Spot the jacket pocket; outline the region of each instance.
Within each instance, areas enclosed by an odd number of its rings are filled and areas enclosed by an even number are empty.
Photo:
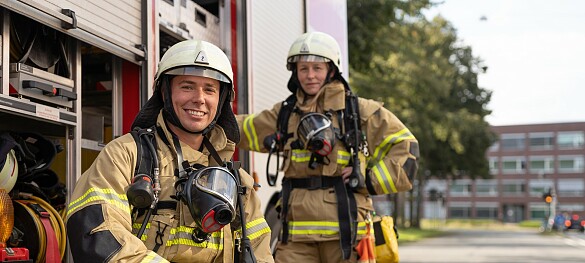
[[[147,230],[145,231],[146,235],[142,235],[141,240],[146,244],[147,248],[152,250],[156,253],[160,255],[166,256],[167,253],[166,248],[167,241],[169,240],[172,226],[173,220],[171,215],[154,215],[151,221],[146,225]]]

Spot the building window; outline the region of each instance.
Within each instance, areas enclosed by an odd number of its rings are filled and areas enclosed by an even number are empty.
[[[489,147],[488,151],[491,152],[497,152],[499,149],[499,142],[495,141],[497,142],[495,142]]]
[[[502,134],[500,137],[500,146],[502,150],[509,151],[513,151],[524,150],[525,148],[525,135],[523,134]]]
[[[449,218],[470,218],[471,214],[471,204],[467,202],[456,202],[458,203],[453,203],[449,205],[449,210],[448,208],[449,214]]]
[[[558,156],[559,172],[562,173],[579,173],[584,171],[584,157],[582,156]]]
[[[575,211],[584,211],[585,209],[585,205],[584,205],[580,203],[563,203],[559,205],[559,210],[562,212],[567,212],[571,213]]]
[[[514,174],[523,173],[525,170],[525,157],[515,157],[512,156],[508,157],[503,157],[502,160],[502,173],[507,174]]]
[[[548,132],[550,133],[530,133],[529,135],[530,149],[533,150],[548,150],[553,149],[554,141],[554,136],[552,132]]]
[[[538,174],[553,173],[554,171],[554,158],[551,156],[531,156],[529,157],[530,161],[530,165],[529,169],[532,174]]]
[[[471,190],[471,182],[468,180],[455,180],[451,186],[449,188],[449,192],[450,196],[459,196],[457,197],[466,196],[470,196]]]
[[[490,173],[493,175],[498,174],[499,170],[498,171],[499,165],[498,158],[496,157],[490,157],[489,160],[489,165]]]
[[[498,195],[497,182],[496,180],[477,180],[476,183],[476,195],[479,196],[496,196]]]
[[[477,209],[476,207],[477,217],[477,218],[482,219],[497,219],[498,208],[486,207],[478,207]]]
[[[524,195],[525,191],[525,185],[523,181],[513,180],[504,180],[502,183],[502,195],[511,196],[520,196]]]
[[[559,132],[557,136],[557,144],[559,149],[582,149],[585,143],[585,136],[583,131],[574,131],[572,132]]]
[[[543,219],[546,217],[548,209],[548,205],[547,205],[543,203],[531,203],[529,204],[530,214],[530,218],[534,220],[539,219]]]
[[[561,197],[581,197],[584,195],[585,185],[585,181],[582,179],[559,179],[558,182],[558,186],[556,190],[557,195]]]
[[[553,180],[551,179],[541,179],[539,180],[531,180],[529,183],[529,195],[533,197],[542,197],[543,194],[551,189],[553,185]]]

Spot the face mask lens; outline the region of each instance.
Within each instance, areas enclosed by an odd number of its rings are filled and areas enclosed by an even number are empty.
[[[317,113],[310,113],[302,117],[297,131],[300,140],[305,149],[309,150],[318,154],[324,156],[330,153],[333,147],[334,139],[334,133],[331,126],[331,121],[325,115]]]
[[[201,171],[197,177],[195,183],[197,188],[204,192],[205,192],[225,201],[225,202],[230,204],[230,206],[235,207],[237,195],[237,185],[234,177],[229,171],[224,168],[220,167],[208,167]]]
[[[187,187],[185,189],[186,193],[185,197],[192,217],[203,232],[210,233],[218,231],[235,219],[236,207],[238,195],[238,186],[235,177],[225,167],[207,167],[198,170],[192,171],[186,183]]]

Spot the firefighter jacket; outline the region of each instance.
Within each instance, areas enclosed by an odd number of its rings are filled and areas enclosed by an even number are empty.
[[[126,193],[132,179],[137,160],[137,146],[131,134],[126,134],[107,144],[90,167],[78,180],[68,205],[67,216],[67,231],[73,257],[76,262],[166,262],[233,262],[234,242],[241,232],[238,219],[212,235],[203,243],[196,243],[192,237],[196,225],[186,205],[179,201],[174,206],[160,207],[153,213],[140,240],[136,236],[144,218],[144,213],[133,218],[132,208],[129,204]],[[273,262],[269,245],[270,239],[270,230],[261,212],[260,200],[253,189],[253,178],[240,168],[241,182],[247,189],[243,202],[245,209],[247,235],[251,241],[253,251],[258,262]],[[160,180],[162,189],[159,195],[159,203],[172,203],[175,192],[175,172],[177,165],[175,145],[168,147],[160,137],[165,136],[172,145],[173,140],[160,113],[157,122],[164,134],[156,134],[157,155],[160,161]],[[221,127],[217,126],[208,134],[210,141],[222,159],[230,160],[235,148],[235,143],[228,140]],[[183,158],[192,165],[196,163],[206,166],[217,165],[206,148],[199,152],[180,142]]]
[[[360,154],[362,175],[366,175],[366,166],[368,175],[366,178],[373,187],[375,194],[390,194],[412,189],[411,180],[417,168],[418,144],[414,136],[395,115],[383,107],[382,103],[366,99],[358,98],[361,128],[366,136],[369,154],[366,159],[365,154]],[[310,112],[328,113],[341,111],[346,107],[344,86],[341,82],[335,81],[325,85],[312,100],[303,102],[303,92],[298,88],[296,106],[302,113],[292,113],[288,122],[288,133],[294,133],[293,138],[288,140],[284,147],[284,178],[303,178],[317,176],[341,176],[341,170],[349,164],[350,154],[343,143],[338,138],[332,152],[327,156],[330,164],[321,164],[314,169],[309,168],[310,151],[302,149],[293,149],[290,144],[297,139],[296,131],[302,114]],[[289,197],[287,217],[290,241],[305,242],[339,240],[339,235],[336,194],[330,189],[293,189]],[[277,120],[282,104],[277,102],[273,108],[256,114],[244,115],[236,115],[241,133],[245,135],[237,146],[249,150],[261,152],[268,152],[263,143],[264,138],[276,132]],[[364,215],[374,209],[367,189],[363,189],[354,194],[358,210],[358,236],[365,233]],[[332,116],[331,120],[335,130],[340,130],[340,120]]]

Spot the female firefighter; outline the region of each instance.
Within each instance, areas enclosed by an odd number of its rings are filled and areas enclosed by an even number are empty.
[[[418,143],[413,135],[398,118],[379,102],[356,97],[341,74],[339,45],[334,38],[324,33],[314,32],[301,35],[290,47],[286,67],[292,72],[288,85],[292,94],[285,102],[275,104],[273,108],[254,114],[236,116],[241,131],[246,137],[237,146],[244,149],[263,152],[280,152],[284,157],[282,191],[280,203],[280,217],[283,223],[283,229],[275,256],[275,262],[356,262],[357,256],[353,248],[365,232],[365,218],[374,209],[369,194],[390,194],[411,189],[411,179],[417,172]],[[271,174],[268,183],[276,181]]]
[[[230,105],[234,97],[231,65],[226,55],[217,47],[204,41],[187,40],[174,45],[162,56],[155,78],[154,94],[140,111],[133,124],[134,130],[108,143],[77,183],[68,206],[67,217],[67,232],[72,255],[76,262],[241,262],[274,262],[269,247],[270,230],[260,210],[260,201],[253,189],[253,179],[244,171],[229,161],[239,140],[237,124]]]

